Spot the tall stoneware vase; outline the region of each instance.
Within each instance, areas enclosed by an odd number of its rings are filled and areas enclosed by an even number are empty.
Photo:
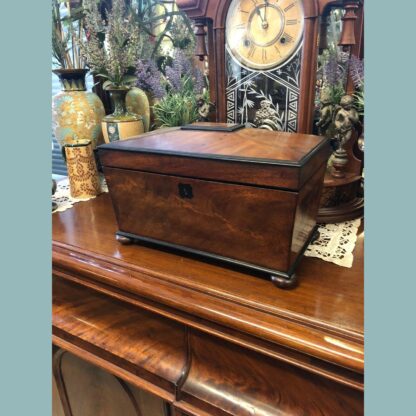
[[[112,89],[108,89],[114,110],[112,114],[105,116],[102,122],[102,128],[104,139],[107,143],[114,141],[127,139],[140,134],[144,132],[144,126],[142,116],[128,111],[126,105],[126,96],[129,91],[129,88],[116,88]]]
[[[100,99],[95,93],[86,91],[85,78],[88,70],[84,69],[58,69],[53,71],[59,78],[63,90],[53,97],[52,102],[52,113],[54,133],[56,138],[60,145],[71,144],[79,140],[90,140],[93,148],[104,141],[101,128],[101,122],[105,114],[104,106]]]
[[[147,132],[150,130],[150,105],[148,97],[146,93],[141,89],[136,87],[132,87],[129,91],[126,96],[126,106],[128,111],[132,113],[140,115],[142,118],[144,127],[144,131]]]

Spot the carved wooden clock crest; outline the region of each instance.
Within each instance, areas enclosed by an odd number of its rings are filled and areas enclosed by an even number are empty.
[[[248,126],[276,130],[307,133],[312,132],[319,33],[321,19],[331,7],[357,8],[360,2],[356,0],[223,0],[177,0],[178,6],[195,20],[197,43],[197,54],[201,57],[208,55],[211,100],[216,104],[216,121],[244,123]],[[347,20],[345,25],[354,35],[353,15],[346,16]],[[205,49],[205,27],[208,35],[208,53]]]

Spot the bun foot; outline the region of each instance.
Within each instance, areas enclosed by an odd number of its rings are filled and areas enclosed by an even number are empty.
[[[294,288],[297,284],[298,282],[297,278],[295,274],[292,274],[290,277],[286,278],[281,276],[273,275],[270,276],[270,279],[274,285],[281,289],[290,289]]]
[[[133,243],[134,241],[134,240],[128,237],[122,235],[116,234],[116,240],[123,245],[129,245]]]

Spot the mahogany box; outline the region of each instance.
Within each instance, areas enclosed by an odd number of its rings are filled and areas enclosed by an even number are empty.
[[[295,281],[295,268],[314,234],[320,195],[330,147],[327,140],[319,136],[245,128],[229,132],[222,124],[214,124],[215,131],[177,128],[159,130],[126,140],[114,142],[100,146],[98,152],[108,186],[119,229],[117,236],[121,242],[143,241],[227,262],[266,274],[278,287],[290,287]]]

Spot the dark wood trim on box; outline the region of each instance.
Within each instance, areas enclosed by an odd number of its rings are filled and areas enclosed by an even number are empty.
[[[138,154],[142,153],[149,154],[164,155],[200,159],[217,160],[233,162],[238,162],[287,167],[302,167],[321,150],[329,147],[329,139],[325,139],[319,143],[307,154],[297,162],[281,160],[250,157],[241,157],[237,156],[216,154],[183,152],[175,151],[147,149],[138,147],[118,146],[115,142],[101,145],[98,148],[99,153],[108,150],[122,152],[129,152]]]
[[[220,160],[209,160],[199,161],[193,158],[189,158],[185,159],[180,157],[163,155],[139,154],[132,152],[122,154],[121,152],[101,152],[101,162],[105,164],[104,169],[109,168],[137,170],[138,165],[141,172],[171,175],[178,177],[191,178],[210,181],[234,184],[247,185],[273,188],[290,191],[296,191],[300,188],[302,183],[299,172],[296,167],[291,166],[285,167],[270,167],[266,164],[257,164],[253,163],[244,165],[240,162],[227,163]],[[114,158],[118,153],[124,157]]]
[[[190,124],[181,126],[180,129],[185,131],[189,130],[194,131],[207,131],[228,132],[233,132],[241,129],[246,127],[242,124],[234,124],[230,126],[224,126],[220,125],[214,126],[210,124],[212,123],[207,123],[211,125],[207,126],[204,126],[200,124]]]
[[[314,227],[301,251],[291,266],[288,272],[284,272],[267,268],[253,264],[211,253],[190,248],[175,244],[121,231],[117,231],[116,236],[117,240],[122,244],[130,244],[133,242],[144,242],[194,255],[226,263],[235,266],[244,268],[250,271],[265,273],[270,275],[269,278],[278,288],[291,288],[295,286],[297,282],[295,270],[301,259],[306,249],[314,237],[317,230],[317,226]]]

